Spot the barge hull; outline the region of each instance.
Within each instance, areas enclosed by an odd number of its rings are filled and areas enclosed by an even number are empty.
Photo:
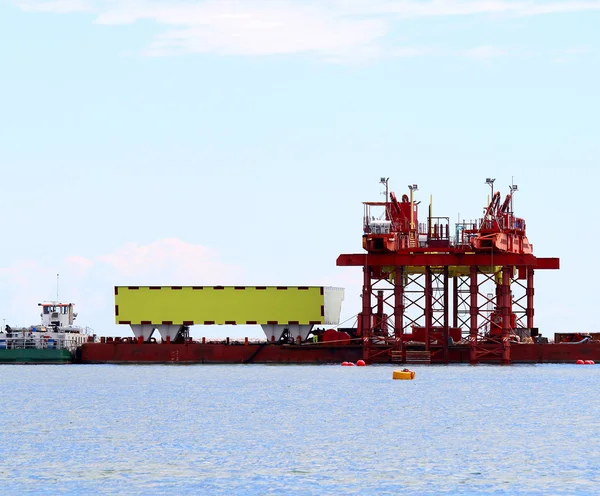
[[[362,347],[358,345],[311,345],[245,344],[195,343],[176,344],[170,343],[120,343],[84,343],[81,348],[79,362],[84,363],[135,363],[148,364],[155,363],[244,364],[251,363],[274,364],[313,364],[340,363],[346,361],[355,362],[362,358]],[[585,344],[522,344],[511,347],[511,364],[555,363],[574,363],[579,359],[600,361],[600,343]],[[450,348],[447,358],[435,350],[431,350],[431,364],[453,363],[470,363],[470,351],[468,346],[456,346]],[[384,346],[372,346],[371,351],[372,363],[392,363],[392,348]],[[500,364],[500,358],[492,356],[488,357],[479,357],[479,363]]]
[[[360,345],[348,346],[279,345],[269,344],[208,344],[193,343],[179,344],[125,343],[84,343],[81,349],[81,363],[203,363],[207,364],[230,363],[273,363],[296,364],[310,363],[314,364],[327,363],[336,363],[350,360],[355,361],[362,358],[362,349]]]
[[[600,343],[580,344],[556,344],[548,343],[544,344],[522,344],[510,346],[511,364],[562,363],[574,363],[578,360],[587,360],[600,361]],[[470,363],[470,349],[466,346],[464,347],[453,347],[449,348],[449,358],[448,363]],[[501,364],[501,357],[484,356],[479,358],[479,363]],[[432,363],[445,363],[442,357],[433,352],[431,360]]]

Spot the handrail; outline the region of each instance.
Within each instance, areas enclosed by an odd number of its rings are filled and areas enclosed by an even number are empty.
[[[48,338],[41,336],[35,336],[23,335],[21,336],[14,336],[8,337],[0,336],[0,349],[65,349],[72,351],[84,343],[88,336],[81,336],[80,339],[66,336],[65,337],[61,336],[54,338]]]

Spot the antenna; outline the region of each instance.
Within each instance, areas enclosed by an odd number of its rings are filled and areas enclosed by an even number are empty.
[[[509,185],[509,187],[511,195],[510,205],[511,213],[512,215],[514,213],[513,202],[514,192],[518,191],[518,185],[516,184],[514,184],[514,177],[511,177],[511,185]]]
[[[389,189],[388,184],[389,178],[384,177],[380,177],[380,184],[384,185],[385,187],[385,191],[381,194],[385,194],[385,217],[386,221],[390,221],[390,216],[388,203],[389,199]]]
[[[56,300],[58,303],[59,297],[59,275],[57,272],[57,277],[56,294]]]
[[[408,187],[410,191],[410,206],[411,210],[410,217],[410,229],[413,230],[415,229],[414,214],[414,200],[413,198],[414,192],[418,190],[418,185],[416,184],[411,184],[413,185],[408,185]]]
[[[494,184],[495,178],[491,178],[487,177],[485,183],[489,185],[490,185],[492,193],[492,199],[494,195]]]
[[[388,184],[389,178],[383,177],[381,177],[380,180],[380,184],[384,185],[385,187],[385,201],[388,202],[388,198],[389,194]]]

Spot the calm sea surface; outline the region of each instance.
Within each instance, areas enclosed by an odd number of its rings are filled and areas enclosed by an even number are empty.
[[[0,365],[2,377],[0,447],[0,493],[13,495],[26,493],[41,494],[337,494],[600,494],[600,366],[557,365],[496,367],[488,366],[411,367],[418,372],[415,381],[392,381],[394,367],[286,366],[243,365],[235,366],[118,366],[106,365],[28,366]]]

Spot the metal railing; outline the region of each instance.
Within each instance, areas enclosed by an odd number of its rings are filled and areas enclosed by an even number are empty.
[[[56,338],[46,338],[42,336],[30,336],[26,335],[12,336],[4,336],[0,335],[0,349],[65,349],[73,352],[79,346],[86,341],[87,337],[81,337],[75,338],[66,336],[64,337],[61,336]]]

